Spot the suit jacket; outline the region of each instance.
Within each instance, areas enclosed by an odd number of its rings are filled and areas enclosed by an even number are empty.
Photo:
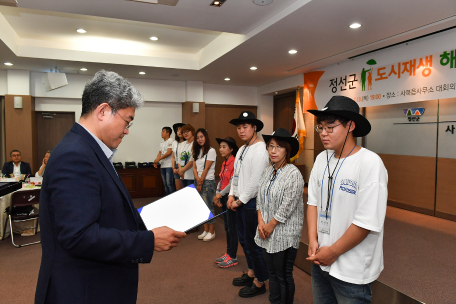
[[[14,165],[12,161],[5,163],[2,169],[2,174],[5,175],[5,173],[7,177],[10,177],[10,174],[13,174],[14,170]],[[25,162],[21,162],[20,164],[20,168],[21,174],[25,174],[26,177],[28,175],[33,176],[32,173],[29,163]]]
[[[150,263],[154,248],[154,233],[147,230],[132,202],[131,198],[124,184],[94,138],[80,124],[76,123],[55,148],[46,168],[46,178],[43,182],[40,198],[40,214],[42,257],[35,298],[35,304],[50,303],[63,303],[67,304],[78,303],[101,303],[118,304],[136,303],[138,283],[138,263]]]

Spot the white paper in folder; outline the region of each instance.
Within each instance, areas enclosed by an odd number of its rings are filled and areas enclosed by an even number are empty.
[[[204,202],[197,190],[191,185],[173,193],[159,200],[138,209],[138,211],[148,230],[163,226],[166,226],[175,230],[183,232],[214,216]]]

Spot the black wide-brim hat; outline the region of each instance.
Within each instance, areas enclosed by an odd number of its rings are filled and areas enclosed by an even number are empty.
[[[217,141],[219,145],[223,142],[226,142],[229,146],[229,147],[233,149],[232,155],[235,156],[238,150],[239,149],[235,140],[231,137],[227,137],[223,139],[221,138],[216,138],[216,142]]]
[[[299,142],[297,138],[291,136],[291,135],[287,130],[282,128],[278,128],[277,130],[270,135],[262,135],[265,142],[267,143],[273,138],[278,138],[287,142],[291,145],[291,147],[290,158],[294,157],[299,151]]]
[[[257,119],[255,115],[252,112],[248,111],[243,111],[239,116],[237,119],[232,119],[229,123],[234,125],[236,126],[240,124],[250,123],[256,126],[257,128],[257,132],[261,131],[262,130],[264,125],[262,121]]]
[[[360,108],[356,101],[348,97],[344,96],[333,96],[323,109],[319,110],[308,110],[308,112],[318,117],[322,114],[330,114],[340,116],[348,119],[355,122],[355,128],[353,131],[353,137],[361,137],[365,136],[369,133],[371,129],[371,125],[369,121],[363,116],[359,112]]]
[[[177,130],[180,126],[181,128],[186,124],[184,123],[175,123],[172,128],[173,128],[175,134],[177,134]]]

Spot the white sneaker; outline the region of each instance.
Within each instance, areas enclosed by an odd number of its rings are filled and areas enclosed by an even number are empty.
[[[204,231],[203,232],[203,233],[199,235],[198,234],[198,239],[201,240],[203,240],[207,234],[210,234],[208,232]]]
[[[213,234],[209,233],[206,234],[206,236],[204,236],[203,241],[208,242],[214,239],[215,237],[215,231]]]

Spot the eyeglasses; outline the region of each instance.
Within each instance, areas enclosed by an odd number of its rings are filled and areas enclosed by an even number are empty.
[[[315,128],[316,132],[321,133],[322,133],[324,129],[327,133],[332,133],[334,128],[342,124],[339,124],[334,126],[329,126],[315,125]]]
[[[133,124],[132,120],[131,122],[129,122],[122,117],[117,111],[116,114],[117,114],[127,123],[127,127],[126,125],[125,130],[129,129]]]
[[[278,152],[282,151],[283,147],[279,146],[275,146],[271,144],[269,146],[268,144],[267,150],[269,151],[273,151],[274,149]]]

